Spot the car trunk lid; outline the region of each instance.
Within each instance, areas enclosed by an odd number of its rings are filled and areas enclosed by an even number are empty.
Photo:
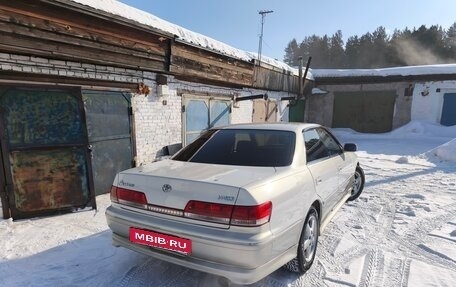
[[[147,203],[154,206],[183,211],[190,201],[197,201],[231,205],[235,205],[239,192],[240,188],[256,181],[260,181],[275,174],[275,168],[271,167],[250,167],[206,164],[176,161],[172,160],[165,160],[153,164],[127,170],[122,172],[117,176],[117,180],[114,184],[122,188],[143,192],[147,199]],[[226,226],[220,226],[216,223],[211,222],[197,221],[200,224],[229,228]],[[181,220],[191,220],[186,217]]]

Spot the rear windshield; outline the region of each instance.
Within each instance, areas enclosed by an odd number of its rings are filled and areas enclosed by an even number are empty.
[[[210,130],[206,132],[196,140],[179,152],[173,159],[180,161],[229,165],[252,166],[269,166],[273,167],[286,166],[291,165],[295,147],[295,133],[288,131],[264,130],[238,129],[224,129],[220,130]]]

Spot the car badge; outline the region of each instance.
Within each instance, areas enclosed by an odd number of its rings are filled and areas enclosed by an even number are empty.
[[[172,186],[168,184],[164,184],[162,187],[163,192],[168,192],[172,191]]]

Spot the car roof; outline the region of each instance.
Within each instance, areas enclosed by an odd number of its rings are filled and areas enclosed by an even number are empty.
[[[302,130],[314,127],[319,127],[320,125],[312,123],[304,123],[277,122],[273,123],[255,123],[235,124],[216,128],[221,129],[251,129],[274,130],[278,130],[291,131],[300,133]]]

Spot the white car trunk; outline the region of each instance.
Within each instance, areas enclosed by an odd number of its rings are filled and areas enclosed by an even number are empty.
[[[117,181],[113,183],[119,187],[143,192],[146,196],[148,203],[154,205],[176,209],[183,210],[188,202],[192,200],[228,204],[244,204],[241,202],[237,202],[238,194],[240,188],[254,182],[260,181],[273,175],[277,171],[272,167],[250,167],[240,166],[218,165],[185,162],[170,160],[165,160],[149,166],[144,166],[127,170],[122,172],[118,175]]]

